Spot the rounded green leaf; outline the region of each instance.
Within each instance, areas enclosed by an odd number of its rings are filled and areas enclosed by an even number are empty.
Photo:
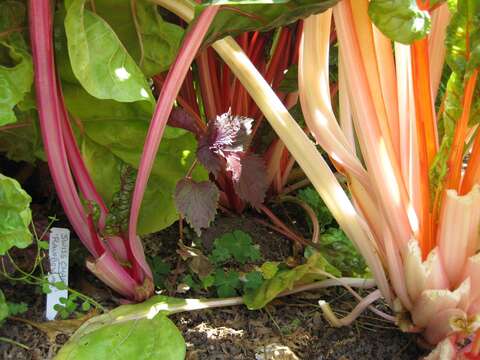
[[[69,54],[73,72],[84,88],[92,95],[101,99],[111,99],[123,102],[146,101],[154,102],[149,86],[142,72],[125,48],[111,27],[100,17],[94,13],[84,9],[85,0],[75,0],[70,3],[65,19],[65,27]]]
[[[416,40],[424,38],[430,32],[431,21],[428,11],[423,11],[418,8],[416,0],[372,0],[369,5],[368,13],[373,22],[385,36],[393,40],[405,44],[409,44]]]
[[[186,349],[185,342],[181,334],[174,324],[164,315],[160,314],[151,319],[146,318],[127,321],[121,321],[99,328],[80,337],[75,337],[62,348],[55,359],[60,360],[102,360],[106,359],[111,360],[152,360],[156,359],[167,360],[181,360],[185,359]]]

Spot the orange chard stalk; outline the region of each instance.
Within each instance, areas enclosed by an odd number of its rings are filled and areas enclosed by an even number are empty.
[[[447,178],[446,187],[449,189],[459,190],[461,181],[461,168],[462,168],[465,139],[467,135],[468,125],[468,121],[470,117],[471,108],[478,72],[478,70],[475,70],[468,80],[466,85],[463,102],[463,111],[455,129],[455,132],[451,150],[448,162],[449,173]],[[464,187],[466,187],[471,180],[469,180]],[[476,167],[472,161],[473,169]],[[473,175],[468,175],[470,179]]]
[[[479,182],[480,178],[480,137],[478,132],[477,132],[468,166],[465,173],[461,187],[461,194],[465,194],[469,192],[472,188],[475,183]],[[465,93],[464,103],[463,106],[462,118],[465,116],[467,124],[470,115],[473,96],[477,80],[478,80],[478,69],[476,69],[471,76],[468,81]]]
[[[422,207],[420,217],[420,224],[419,241],[424,259],[435,246],[434,225],[434,218],[430,210],[430,197],[429,170],[437,152],[438,146],[436,120],[433,103],[430,74],[428,38],[415,41],[411,46],[412,54],[412,68],[413,86],[415,97],[415,108],[417,123],[417,138],[419,149],[419,157],[421,176],[421,180],[420,189],[422,201]],[[418,7],[422,10],[428,10],[430,7],[430,1],[417,0]]]

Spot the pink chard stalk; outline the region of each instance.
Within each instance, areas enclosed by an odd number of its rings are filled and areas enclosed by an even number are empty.
[[[35,74],[36,97],[42,135],[51,175],[59,198],[66,214],[75,232],[93,257],[87,261],[87,266],[93,273],[114,290],[127,299],[135,301],[142,301],[153,294],[153,286],[152,273],[145,259],[141,241],[135,232],[141,203],[154,158],[160,142],[164,128],[180,85],[197,51],[208,28],[216,13],[216,7],[209,8],[200,17],[198,22],[187,36],[183,44],[177,60],[171,69],[156,108],[148,134],[138,174],[132,205],[129,233],[103,236],[108,209],[97,191],[83,161],[70,124],[55,66],[53,40],[53,24],[51,2],[47,0],[30,0],[29,8],[30,35]],[[94,213],[98,209],[98,220],[94,220]],[[77,185],[82,195],[78,193]]]

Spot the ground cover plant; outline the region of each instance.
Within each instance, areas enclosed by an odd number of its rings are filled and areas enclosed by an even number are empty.
[[[351,314],[339,319],[325,300],[318,303],[333,327],[349,325],[367,308],[399,326],[403,331],[418,333],[434,350],[429,358],[476,358],[480,351],[478,266],[479,236],[478,185],[480,141],[478,136],[480,43],[480,10],[477,0],[428,1],[346,0],[215,1],[163,0],[112,1],[105,0],[27,1],[0,1],[0,77],[3,94],[0,103],[0,148],[10,160],[47,161],[56,192],[71,227],[89,252],[85,266],[129,304],[85,322],[56,358],[106,358],[115,349],[121,356],[176,359],[185,357],[185,342],[168,315],[179,312],[242,304],[253,310],[262,308],[275,298],[299,291],[337,285],[344,286],[360,301]],[[140,236],[163,229],[178,219],[182,230],[184,218],[198,235],[212,223],[217,208],[241,214],[248,204],[264,213],[274,223],[268,225],[296,242],[295,252],[304,251],[304,259],[297,263],[264,261],[249,235],[237,230],[215,239],[209,251],[180,229],[177,251],[190,270],[175,286],[204,291],[215,299],[186,299],[154,294],[155,286],[162,283],[170,267],[159,259],[148,262]],[[23,248],[31,244],[29,198],[15,181],[1,174],[4,216],[3,254],[13,246]],[[295,232],[263,203],[268,198],[302,208],[306,215],[311,241]],[[75,291],[58,309],[65,317],[78,310],[78,298],[85,312],[95,302]],[[286,188],[296,162],[313,186],[290,196],[296,185]],[[390,315],[371,305],[382,297],[394,315]],[[353,288],[370,288],[375,284],[378,288],[362,298]],[[29,272],[21,274],[39,286],[46,281]],[[36,243],[40,254],[46,247],[41,237]],[[270,125],[278,137],[268,133]]]

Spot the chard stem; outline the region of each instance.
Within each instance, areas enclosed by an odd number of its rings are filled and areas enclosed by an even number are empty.
[[[129,224],[129,240],[133,254],[142,267],[146,274],[152,279],[152,274],[139,247],[137,236],[137,225],[140,212],[140,208],[144,195],[150,174],[153,166],[163,133],[175,100],[180,90],[184,79],[208,29],[218,10],[218,6],[208,7],[200,16],[199,19],[186,36],[175,62],[171,67],[161,91],[153,117],[148,131],[146,140],[139,167],[138,174],[132,199],[131,210]]]

